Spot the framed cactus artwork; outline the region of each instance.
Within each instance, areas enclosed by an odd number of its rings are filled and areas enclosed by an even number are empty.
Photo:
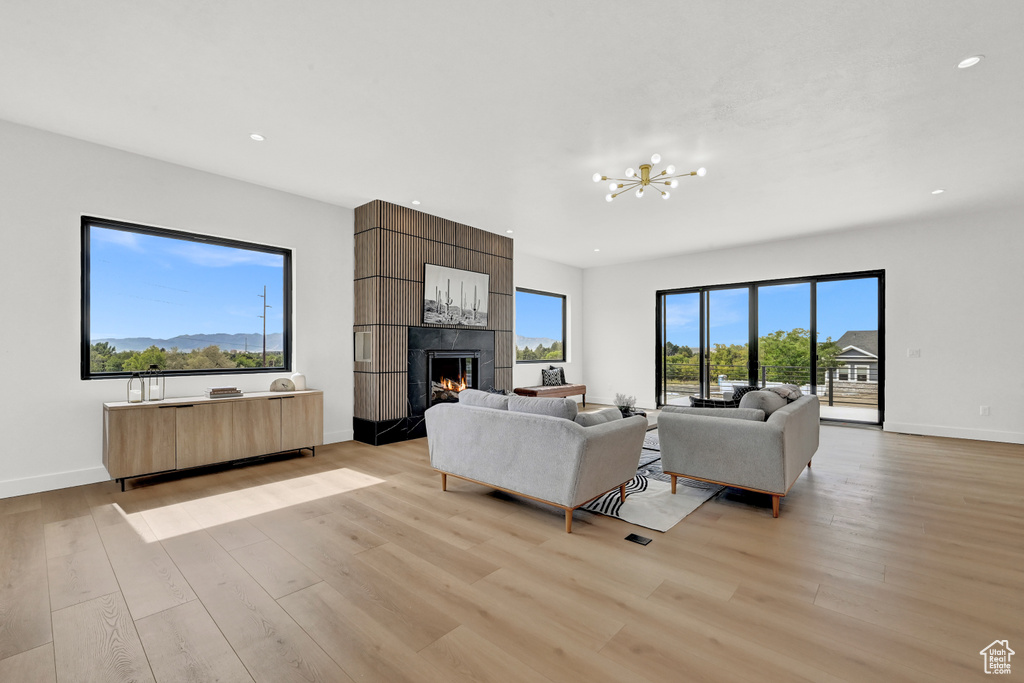
[[[424,285],[423,324],[434,324],[479,327],[487,327],[489,290],[489,274],[451,268],[432,264],[425,264]]]

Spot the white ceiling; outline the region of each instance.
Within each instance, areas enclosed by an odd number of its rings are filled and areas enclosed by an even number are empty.
[[[1024,204],[1019,182],[1024,173],[1024,4],[1021,0],[864,2],[703,0],[691,2],[522,1],[400,2],[109,0],[69,3],[46,0],[4,0],[0,6],[0,118],[353,208],[374,198],[407,205],[417,198],[423,211],[500,233],[513,228],[518,250],[585,267],[954,212]],[[595,170],[610,175],[644,162],[655,151],[684,171],[707,166],[706,178],[686,178],[670,200],[627,196],[605,203],[606,184],[590,182]],[[960,59],[981,52],[987,58],[973,69],[957,70]],[[249,141],[253,130],[266,135],[266,143]]]

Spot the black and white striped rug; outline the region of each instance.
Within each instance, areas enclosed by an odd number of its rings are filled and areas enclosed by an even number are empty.
[[[671,494],[670,477],[662,471],[660,459],[660,444],[655,430],[647,433],[641,454],[637,475],[626,487],[626,500],[622,503],[618,489],[604,495],[579,509],[620,519],[633,524],[664,532],[670,529],[705,502],[719,493],[724,487],[681,478],[677,480],[677,494]]]

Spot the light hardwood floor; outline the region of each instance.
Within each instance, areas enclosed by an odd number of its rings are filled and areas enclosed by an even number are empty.
[[[195,476],[172,475],[123,493],[112,482],[0,501],[0,681],[484,681],[962,681],[983,678],[980,650],[997,638],[1024,648],[1024,446],[898,435],[869,430],[823,427],[820,452],[783,501],[781,518],[772,519],[769,497],[727,490],[664,534],[577,511],[572,535],[564,534],[562,512],[452,479],[446,494],[428,464],[425,440],[377,448],[350,442],[318,448],[317,457],[283,459]],[[646,548],[622,540],[630,531],[655,538]]]

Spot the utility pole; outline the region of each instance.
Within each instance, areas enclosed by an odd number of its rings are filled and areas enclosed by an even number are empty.
[[[263,319],[263,342],[262,363],[262,367],[267,367],[266,354],[266,309],[271,308],[271,307],[266,301],[266,286],[264,286],[263,294],[257,296],[263,297],[263,315],[258,316]]]

